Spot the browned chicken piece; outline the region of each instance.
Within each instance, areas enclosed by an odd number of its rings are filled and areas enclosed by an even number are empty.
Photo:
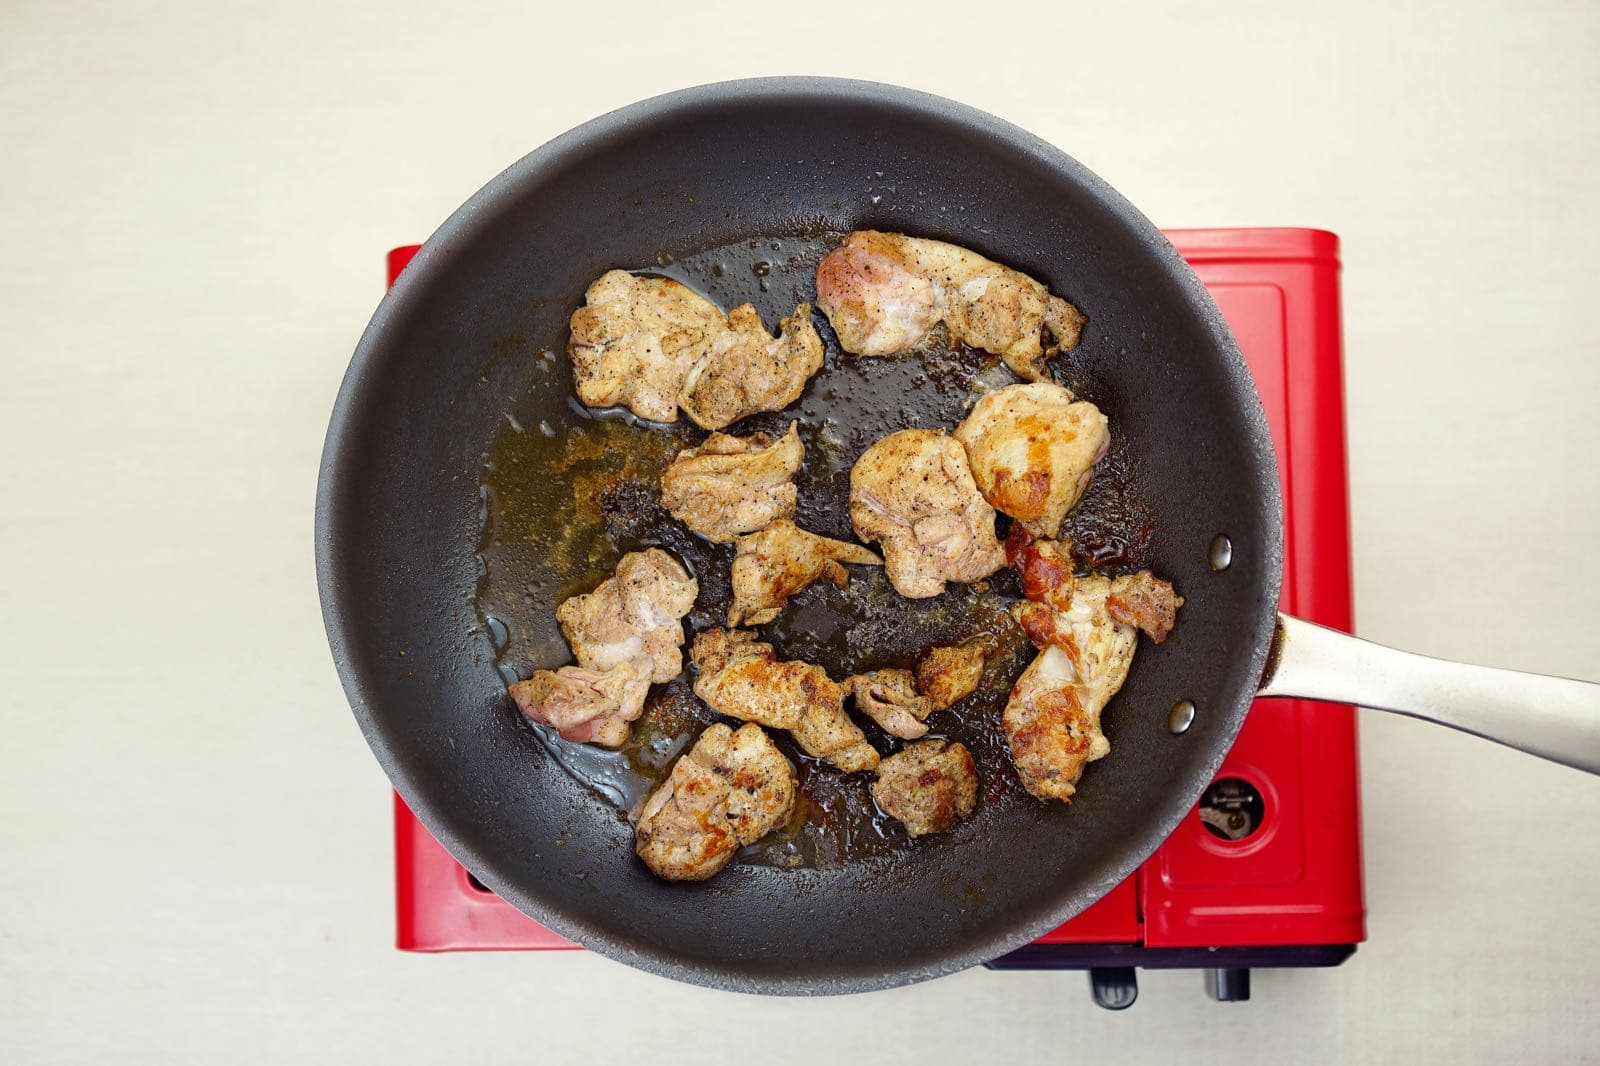
[[[1112,579],[1107,605],[1110,616],[1120,622],[1140,628],[1154,643],[1162,643],[1175,625],[1177,609],[1185,603],[1183,597],[1177,595],[1172,585],[1146,570]]]
[[[692,748],[675,763],[670,774],[642,806],[636,829],[636,853],[655,874],[667,880],[704,880],[725,867],[740,847],[753,843],[787,820],[795,804],[796,784],[793,768],[760,727],[751,723],[734,730],[720,722],[705,728]]]
[[[1041,382],[1003,387],[980,398],[952,435],[964,445],[977,486],[992,506],[1016,519],[1036,536],[1055,537],[1067,512],[1079,501],[1092,476],[1094,467],[1110,445],[1108,419],[1091,403],[1075,400],[1071,392],[1055,384]]]
[[[802,304],[781,321],[780,337],[770,337],[753,305],[745,304],[728,313],[727,330],[714,338],[708,351],[688,370],[679,399],[680,406],[701,428],[720,429],[754,413],[782,410],[799,399],[808,380],[823,366],[824,348],[810,318],[810,305]]]
[[[1004,545],[1008,565],[1018,571],[1024,597],[1029,600],[1049,605],[1064,610],[1070,605],[1074,570],[1070,540],[1037,540],[1019,523],[1014,523],[1008,532]]]
[[[1116,620],[1107,607],[1113,580],[1101,574],[1091,573],[1075,578],[1070,606],[1065,610],[1056,610],[1043,605],[1020,601],[1012,605],[1011,612],[1036,645],[1054,644],[1066,651],[1072,660],[1085,705],[1098,713],[1122,685],[1132,661],[1138,632],[1131,626]]]
[[[714,305],[675,280],[639,276],[613,269],[588,286],[585,304],[571,315],[568,354],[573,366],[576,391],[581,402],[590,407],[625,406],[643,418],[658,422],[675,422],[683,384],[691,368],[709,350],[711,339],[727,329],[723,314]]]
[[[814,701],[791,732],[799,746],[808,754],[825,760],[842,771],[848,773],[871,771],[879,765],[880,755],[866,740],[864,733],[843,710],[843,694],[838,685],[822,676],[825,685],[819,682],[814,689]],[[793,663],[782,663],[777,666],[793,666]],[[822,668],[813,666],[813,670],[820,672]]]
[[[947,581],[973,582],[988,576],[1005,563],[1005,554],[994,532],[994,509],[983,499],[974,482],[963,446],[939,430],[908,429],[884,437],[862,453],[851,471],[850,516],[857,535],[864,541],[878,541],[882,546],[887,574],[896,591],[908,598],[926,598],[942,593]]]
[[[587,670],[606,671],[642,656],[650,663],[649,680],[659,683],[669,681],[682,671],[681,647],[685,638],[680,620],[692,607],[698,592],[698,584],[672,555],[657,547],[624,555],[611,578],[601,583],[593,592],[568,599],[557,608],[556,618],[581,667]]]
[[[777,661],[771,645],[754,639],[754,634],[740,630],[708,630],[697,635],[691,652],[697,675],[694,685],[695,694],[719,714],[791,732],[803,750],[850,773],[875,768],[879,757],[857,725],[843,712],[843,692],[820,666],[797,661]]]
[[[1082,313],[1032,278],[953,244],[876,231],[856,231],[821,261],[817,269],[818,306],[830,320],[845,351],[866,356],[891,356],[917,347],[941,321],[953,341],[996,354],[1019,376],[1034,382],[1047,377],[1045,361],[1058,351],[1075,348],[1086,320]],[[1047,330],[1051,339],[1047,345],[1042,336]]]
[[[978,780],[972,755],[962,743],[934,739],[911,744],[883,760],[872,788],[873,798],[883,811],[903,823],[909,836],[915,837],[949,830],[960,820],[969,816],[976,806]]]
[[[776,440],[762,432],[743,438],[713,432],[699,447],[680,451],[662,477],[662,506],[696,533],[714,542],[730,542],[741,534],[762,530],[775,520],[793,516],[798,496],[793,480],[803,464],[803,448],[796,423],[791,423],[785,436]]]
[[[740,661],[751,658],[774,659],[775,654],[770,644],[759,640],[752,630],[737,628],[719,628],[706,630],[696,634],[691,647],[691,659],[695,672],[700,678],[721,672]]]
[[[1013,616],[1042,651],[1014,686],[1000,720],[1020,777],[1027,790],[1038,798],[1069,800],[1085,764],[1108,754],[1111,745],[1100,729],[1100,713],[1125,680],[1136,650],[1137,630],[1112,618],[1107,607],[1112,581],[1102,575],[1092,574],[1074,580],[1070,605],[1064,610],[1024,600],[1012,605]]]
[[[1008,564],[1019,572],[1024,598],[1064,611],[1071,606],[1074,580],[1070,541],[1035,538],[1019,524],[1013,524],[1004,542]],[[1106,603],[1108,612],[1116,621],[1140,628],[1155,643],[1162,643],[1175,625],[1177,609],[1186,601],[1176,594],[1172,585],[1147,570],[1112,578]],[[1051,612],[1035,612],[1019,606],[1023,620],[1045,634],[1035,638],[1036,643],[1048,643],[1055,622]]]
[[[731,573],[733,600],[728,619],[728,626],[765,624],[775,619],[789,598],[821,577],[842,588],[848,584],[849,575],[843,564],[882,565],[882,559],[865,547],[809,533],[786,518],[776,520],[759,532],[740,537]]]
[[[605,747],[618,748],[628,739],[630,723],[641,715],[650,684],[651,661],[642,656],[602,672],[573,666],[535,672],[530,679],[510,685],[510,693],[520,710],[532,720],[555,728],[563,739],[578,743],[590,743]]]
[[[916,667],[916,690],[931,701],[933,711],[944,710],[976,690],[981,680],[986,661],[998,650],[992,638],[976,637],[954,646],[934,647]]]
[[[578,398],[589,407],[625,406],[644,419],[673,423],[680,407],[705,429],[719,429],[758,411],[780,410],[798,398],[807,380],[822,365],[823,347],[810,320],[810,306],[802,304],[783,321],[781,337],[768,335],[753,305],[741,305],[724,316],[716,306],[674,280],[639,276],[612,269],[588,287],[585,304],[572,315],[568,348]]]
[[[909,669],[881,669],[847,679],[844,686],[853,693],[856,710],[870,718],[891,735],[905,739],[916,740],[928,732],[923,720],[936,709],[932,699],[918,693],[914,676]]]
[[[1072,661],[1059,646],[1049,645],[1019,678],[1000,720],[1019,776],[1027,790],[1038,799],[1070,801],[1085,764],[1109,753],[1110,745],[1099,726],[1098,714],[1091,714],[1081,701]]]

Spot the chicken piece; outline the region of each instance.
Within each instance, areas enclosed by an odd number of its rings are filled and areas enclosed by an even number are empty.
[[[915,837],[949,830],[960,820],[969,816],[976,806],[978,780],[970,751],[960,742],[951,743],[941,740],[925,740],[910,745],[883,760],[871,790],[874,800],[883,811],[903,823],[909,836]]]
[[[818,306],[830,320],[845,351],[860,355],[883,356],[904,352],[920,344],[937,324],[944,323],[952,342],[966,344],[1000,356],[1017,375],[1033,382],[1047,378],[1046,358],[1076,346],[1086,319],[1077,309],[1028,276],[953,244],[876,231],[855,231],[817,265]],[[1048,330],[1052,341],[1046,347],[1041,335]]]
[[[648,679],[658,683],[669,681],[682,671],[681,647],[685,639],[680,619],[692,608],[699,586],[674,557],[662,549],[652,548],[623,555],[613,577],[601,583],[593,592],[569,598],[557,608],[556,618],[581,667],[587,670],[604,671],[643,656],[652,664]]]
[[[1022,601],[1013,604],[1010,612],[1037,646],[1055,644],[1071,656],[1084,705],[1097,714],[1123,684],[1132,661],[1137,640],[1135,628],[1114,618],[1107,607],[1113,581],[1103,575],[1092,573],[1075,579],[1070,606],[1064,611]]]
[[[738,662],[750,658],[774,659],[775,655],[771,644],[758,640],[754,631],[737,628],[720,628],[702,631],[696,635],[691,647],[691,660],[697,675],[702,676],[719,673]]]
[[[1092,476],[1094,467],[1109,447],[1110,437],[1107,418],[1091,402],[1075,401],[1072,392],[1051,382],[1007,386],[981,397],[952,434],[965,447],[975,481],[986,500],[998,510],[1014,518],[1038,537],[1055,537],[1067,512],[1079,501]]]
[[[639,276],[613,269],[596,280],[586,292],[586,303],[572,314],[568,349],[578,398],[589,407],[626,406],[640,417],[659,422],[675,422],[680,407],[703,428],[718,430],[756,411],[779,410],[798,398],[807,380],[823,363],[823,347],[810,320],[810,306],[802,304],[784,321],[779,339],[767,333],[754,307],[745,303],[724,316],[715,305],[674,280]]]
[[[1029,637],[1043,650],[1014,686],[1000,722],[1023,784],[1036,798],[1069,800],[1085,763],[1107,755],[1111,745],[1100,729],[1100,713],[1125,680],[1137,646],[1137,630],[1112,618],[1106,606],[1113,582],[1103,575],[1091,574],[1074,580],[1070,604],[1065,611],[1025,600],[1012,604],[1012,613]]]
[[[1110,745],[1099,726],[1098,714],[1091,714],[1081,700],[1071,659],[1059,646],[1052,644],[1042,651],[1017,682],[1000,719],[1019,777],[1028,791],[1037,798],[1070,801],[1084,765],[1109,753]]]
[[[1013,525],[1004,542],[1008,564],[1019,571],[1025,598],[1065,611],[1070,607],[1074,582],[1070,542],[1036,539],[1019,523]],[[1111,590],[1107,600],[1107,610],[1115,620],[1142,629],[1155,644],[1163,642],[1175,624],[1177,610],[1186,601],[1175,593],[1172,585],[1145,570],[1111,579]],[[1030,624],[1048,627],[1053,624],[1050,614],[1038,614]]]
[[[630,723],[641,715],[649,687],[652,662],[642,655],[603,672],[572,666],[535,672],[530,679],[511,685],[509,691],[518,707],[529,719],[555,728],[563,739],[578,743],[589,743],[612,748],[620,747],[628,739]]]
[[[856,710],[870,717],[889,734],[914,741],[927,733],[925,721],[930,714],[947,708],[974,691],[980,681],[986,660],[996,649],[995,641],[986,637],[977,637],[955,646],[937,647],[931,650],[918,665],[915,672],[903,669],[882,669],[849,678],[844,686],[854,695]]]
[[[770,337],[754,307],[746,303],[728,313],[726,330],[714,337],[709,350],[690,367],[678,400],[681,407],[702,428],[718,430],[757,412],[779,411],[799,399],[809,378],[824,364],[824,347],[810,319],[811,307],[803,303],[781,321],[780,338]]]
[[[917,346],[944,317],[945,295],[930,277],[902,258],[898,245],[889,247],[895,235],[858,230],[819,262],[816,278],[818,305],[832,325],[845,352],[874,357],[900,354]]]
[[[776,440],[761,432],[742,438],[713,432],[699,447],[680,451],[662,477],[662,506],[696,533],[715,543],[732,542],[738,535],[763,529],[776,519],[793,517],[798,496],[793,480],[802,465],[804,451],[796,423],[791,423],[785,436]]]
[[[927,598],[941,593],[947,581],[973,582],[988,576],[1004,564],[1005,556],[994,530],[994,512],[977,490],[962,445],[939,430],[909,429],[886,436],[864,451],[851,471],[850,516],[858,537],[881,543],[888,577],[896,590],[907,598]]]
[[[680,393],[690,369],[710,348],[711,339],[726,330],[725,319],[715,305],[672,279],[640,277],[621,270],[611,270],[592,283],[585,294],[586,303],[572,314],[567,353],[573,366],[576,391],[581,402],[590,407],[626,406],[639,417],[658,422],[676,422]]]
[[[731,572],[733,599],[728,621],[729,626],[765,624],[775,619],[790,597],[822,576],[842,589],[850,579],[844,564],[883,565],[880,557],[862,546],[824,537],[801,529],[785,517],[775,521],[760,532],[740,537]]]
[[[844,713],[841,687],[830,679],[822,667],[798,661],[777,661],[771,645],[754,639],[754,635],[744,630],[708,630],[697,635],[691,652],[697,674],[694,693],[718,714],[790,731],[803,750],[850,773],[875,768],[879,757],[857,725]]]
[[[739,848],[757,841],[789,818],[796,800],[796,782],[793,767],[758,725],[748,724],[735,731],[720,722],[706,728],[689,751],[677,760],[667,778],[642,806],[636,829],[635,852],[656,875],[668,880],[705,880],[724,868]]]
[[[809,666],[813,670],[818,671],[826,684],[818,683],[813,688],[813,702],[791,732],[799,746],[808,754],[823,759],[844,772],[851,773],[875,770],[880,761],[879,753],[866,741],[864,733],[843,711],[843,694],[838,685],[827,678],[821,667]],[[777,666],[792,666],[797,664],[783,663]]]
[[[917,666],[915,680],[917,691],[929,700],[934,711],[944,710],[975,691],[981,680],[986,661],[998,650],[995,641],[987,637],[976,637],[954,646],[934,647]]]
[[[868,716],[891,735],[910,740],[921,738],[928,732],[923,720],[936,709],[932,699],[918,693],[912,671],[903,669],[883,669],[849,677],[844,686],[853,693],[856,710]]]
[[[1003,543],[1008,565],[1018,570],[1024,598],[1065,610],[1070,605],[1074,572],[1070,540],[1035,539],[1021,523],[1013,523]]]
[[[1107,603],[1107,611],[1114,620],[1139,628],[1156,644],[1162,643],[1175,625],[1176,611],[1184,602],[1183,597],[1177,595],[1172,585],[1145,570],[1132,575],[1113,577]]]

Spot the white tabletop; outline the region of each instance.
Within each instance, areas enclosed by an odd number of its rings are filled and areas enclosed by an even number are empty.
[[[1599,1047],[1600,781],[1410,720],[1362,719],[1370,941],[1341,969],[1258,973],[1249,1005],[1211,1004],[1196,974],[1143,974],[1140,1002],[1119,1016],[1091,1007],[1082,974],[971,972],[920,987],[830,1002],[751,999],[678,986],[590,955],[406,956],[393,951],[387,785],[349,717],[326,650],[312,575],[311,504],[323,426],[348,355],[381,291],[383,250],[425,236],[465,196],[523,152],[596,113],[672,87],[757,73],[823,73],[884,79],[954,96],[1021,124],[1078,156],[1164,225],[1312,225],[1343,236],[1357,616],[1363,634],[1431,653],[1597,679],[1600,507],[1599,243],[1600,9],[1586,1],[1491,4],[1168,4],[1134,13],[1114,4],[915,5],[593,5],[286,2],[274,4],[12,4],[0,19],[0,359],[0,665],[0,1045],[14,1062],[603,1061],[626,1049],[677,1059],[827,1062],[845,1054],[889,1062],[1576,1061]]]

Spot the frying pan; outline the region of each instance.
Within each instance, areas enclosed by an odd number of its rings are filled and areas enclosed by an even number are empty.
[[[511,166],[468,201],[430,239],[377,310],[356,351],[334,408],[320,473],[316,523],[317,574],[333,655],[360,727],[401,795],[430,831],[487,886],[539,922],[598,952],[670,977],[735,990],[776,993],[847,993],[928,979],[997,957],[1071,918],[1125,878],[1193,811],[1257,695],[1323,698],[1397,710],[1489,737],[1550,759],[1600,773],[1600,685],[1446,663],[1382,648],[1277,614],[1283,538],[1278,476],[1262,408],[1227,326],[1200,283],[1149,220],[1079,163],[1020,129],[948,100],[871,83],[786,77],[704,86],[626,107],[565,134]],[[1106,719],[1112,754],[1089,767],[1073,804],[982,803],[974,820],[882,859],[788,870],[736,864],[705,884],[666,884],[632,855],[632,831],[550,759],[512,708],[495,665],[497,646],[474,612],[484,503],[477,488],[483,454],[508,415],[569,425],[574,416],[566,374],[536,376],[533,357],[504,358],[509,338],[559,350],[587,282],[613,266],[637,267],[759,235],[837,233],[868,226],[951,240],[1036,276],[1085,310],[1091,321],[1081,348],[1058,361],[1091,383],[1127,451],[1154,524],[1148,562],[1188,599],[1171,640],[1143,648]],[[894,428],[893,412],[857,402],[851,420],[880,435]],[[798,280],[757,305],[770,323],[807,292]],[[1192,725],[1176,733],[1167,713],[1180,699],[1194,702]],[[1231,541],[1231,564],[1216,570],[1209,549],[1219,533]],[[551,507],[571,504],[571,486],[551,485]]]

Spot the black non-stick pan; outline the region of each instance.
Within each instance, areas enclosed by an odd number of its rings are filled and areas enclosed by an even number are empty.
[[[1128,875],[1194,809],[1257,694],[1321,697],[1404,710],[1593,771],[1600,771],[1600,702],[1595,685],[1449,664],[1390,651],[1277,615],[1283,523],[1277,471],[1260,403],[1223,319],[1197,279],[1148,219],[1073,159],[1022,130],[947,100],[877,84],[815,79],[773,79],[713,85],[649,100],[590,122],[526,156],[470,199],[430,239],[379,308],[358,347],[334,409],[318,488],[316,542],[320,590],[335,660],[361,728],[402,796],[431,832],[488,886],[541,923],[605,955],[675,978],[744,991],[814,993],[864,990],[931,978],[999,956],[1077,914]],[[483,458],[508,422],[558,433],[578,421],[562,356],[567,319],[590,281],[611,267],[663,268],[707,250],[769,240],[798,264],[795,270],[732,270],[704,280],[723,307],[751,298],[770,324],[811,293],[806,257],[821,237],[871,226],[964,244],[1040,279],[1088,313],[1086,337],[1056,371],[1106,409],[1150,527],[1143,560],[1187,597],[1177,629],[1163,646],[1144,646],[1105,720],[1114,750],[1089,768],[1071,805],[987,798],[975,818],[948,834],[895,846],[870,858],[783,867],[738,862],[706,884],[663,884],[635,859],[630,826],[564,769],[510,704],[501,672],[507,635],[480,617]],[[835,457],[905,424],[959,418],[959,406],[909,359],[867,371],[839,352],[820,316],[830,364],[788,416],[803,419],[810,456],[832,408]],[[529,584],[525,670],[561,662],[548,614],[564,574]],[[822,532],[848,536],[847,520],[821,486],[803,507]],[[535,487],[555,515],[574,505],[574,486],[550,477]],[[826,589],[786,632],[825,626]],[[1176,733],[1168,712],[1182,699],[1194,702],[1192,725]],[[1220,534],[1231,541],[1231,563],[1215,569],[1211,545]]]

